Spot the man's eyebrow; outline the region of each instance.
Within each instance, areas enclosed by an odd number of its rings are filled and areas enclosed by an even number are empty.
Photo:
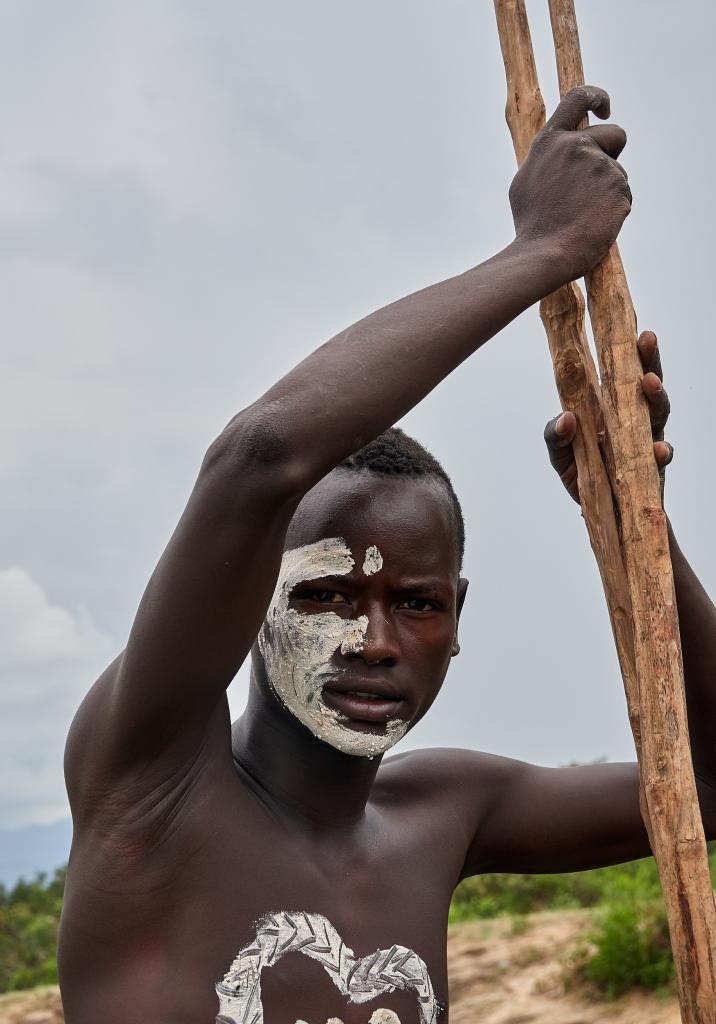
[[[404,593],[413,592],[444,594],[450,587],[449,581],[441,578],[431,577],[407,577],[397,581],[391,589],[394,593]],[[328,575],[298,581],[291,590],[321,586],[332,587],[338,590],[357,584],[357,578],[350,574]]]
[[[308,579],[300,580],[296,583],[292,589],[303,587],[317,586],[319,584],[329,584],[337,589],[343,588],[348,584],[354,582],[349,573],[342,575],[327,575]]]

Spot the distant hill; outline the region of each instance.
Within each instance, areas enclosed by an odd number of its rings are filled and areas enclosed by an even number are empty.
[[[67,862],[72,834],[71,820],[68,818],[49,825],[33,825],[11,830],[0,830],[0,883],[10,887],[21,877],[31,880],[40,871],[50,873]]]

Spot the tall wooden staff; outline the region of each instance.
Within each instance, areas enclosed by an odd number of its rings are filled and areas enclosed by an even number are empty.
[[[665,515],[663,511],[647,406],[642,391],[635,315],[617,245],[587,278],[588,304],[602,377],[599,382],[584,330],[584,300],[577,284],[567,285],[541,301],[541,314],[548,338],[562,407],[575,413],[579,429],[574,443],[582,508],[603,583],[619,657],[640,769],[642,812],[661,879],[668,916],[677,977],[682,1019],[687,1024],[716,1024],[716,915],[688,738],[679,631]],[[494,0],[508,87],[506,114],[519,164],[526,156],[531,142],[546,120],[537,76],[524,0]],[[585,83],[573,0],[549,0],[561,94]]]

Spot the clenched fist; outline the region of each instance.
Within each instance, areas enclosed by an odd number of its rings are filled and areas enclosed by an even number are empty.
[[[626,145],[626,134],[622,128],[614,124],[577,128],[590,110],[603,119],[610,115],[610,103],[608,94],[597,87],[583,86],[568,92],[542,131],[536,136],[527,157],[512,182],[510,196],[517,241],[542,244],[554,262],[558,279],[563,283],[576,279],[594,267],[608,251],[631,208],[632,197],[625,171],[616,159]]]

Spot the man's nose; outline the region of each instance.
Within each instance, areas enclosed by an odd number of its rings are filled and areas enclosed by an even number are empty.
[[[399,660],[401,652],[395,625],[390,617],[383,611],[379,610],[374,607],[368,613],[368,625],[361,648],[355,652],[354,656],[360,658],[369,665],[386,664],[393,664]]]

